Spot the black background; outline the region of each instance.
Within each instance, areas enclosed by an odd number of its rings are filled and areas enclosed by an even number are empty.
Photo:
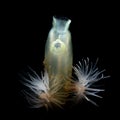
[[[6,65],[9,65],[9,67],[7,66],[5,71],[7,71],[9,75],[8,76],[9,78],[7,86],[11,90],[9,95],[9,91],[7,97],[7,102],[10,106],[5,109],[6,112],[11,113],[10,115],[16,118],[26,118],[30,119],[30,118],[43,120],[44,119],[65,119],[63,118],[84,119],[88,118],[91,119],[95,119],[99,118],[103,119],[113,115],[113,110],[114,112],[113,105],[114,107],[113,101],[113,97],[112,93],[114,84],[112,83],[113,75],[112,77],[113,67],[113,59],[115,55],[113,51],[114,43],[112,30],[113,10],[112,6],[108,3],[78,3],[74,4],[71,2],[71,4],[58,1],[54,3],[49,5],[47,1],[46,4],[39,3],[41,4],[34,3],[36,4],[28,3],[16,3],[16,5],[9,6],[6,12],[6,20],[5,18],[6,27],[3,29],[7,30],[6,35],[8,38],[6,45],[7,50],[5,55],[6,59]],[[106,91],[102,95],[104,99],[100,99],[92,98],[99,104],[99,108],[95,106],[90,103],[83,100],[82,103],[78,104],[71,108],[67,108],[63,110],[54,109],[47,111],[43,108],[37,109],[31,109],[28,104],[21,92],[24,87],[20,82],[20,78],[18,74],[26,69],[27,65],[31,67],[39,73],[43,70],[43,65],[45,44],[49,30],[51,29],[52,23],[52,17],[55,15],[68,17],[72,21],[70,26],[70,30],[72,35],[73,51],[73,55],[74,59],[73,65],[83,58],[89,57],[93,61],[99,58],[98,66],[100,70],[105,68],[106,70],[105,75],[110,75],[111,77],[102,81],[102,83]]]

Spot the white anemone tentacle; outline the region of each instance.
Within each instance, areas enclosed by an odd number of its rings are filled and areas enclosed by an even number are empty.
[[[50,88],[49,87],[49,79],[47,71],[44,72],[44,76],[42,73],[41,76],[41,77],[33,70],[30,68],[33,74],[28,73],[26,74],[30,77],[28,78],[24,78],[25,82],[24,81],[24,85],[28,87],[30,90],[29,92],[25,91],[24,92],[26,95],[26,97],[29,102],[32,106],[32,107],[37,108],[44,106],[46,103],[45,97],[47,99],[44,95],[43,97],[43,94],[49,95],[49,93],[48,93]]]
[[[83,97],[88,101],[94,104],[94,105],[98,105],[96,103],[87,97],[87,95],[96,96],[94,97],[102,98],[101,96],[97,95],[98,92],[103,91],[104,91],[104,89],[94,88],[92,86],[94,83],[102,79],[109,77],[110,76],[104,76],[103,73],[105,70],[99,71],[100,70],[96,67],[98,60],[99,59],[97,59],[95,64],[93,66],[93,63],[89,61],[89,58],[85,59],[87,60],[83,59],[83,62],[80,62],[79,60],[79,64],[78,64],[74,67],[73,68],[75,72],[75,74],[78,80],[75,84],[76,85],[77,95],[79,98]]]

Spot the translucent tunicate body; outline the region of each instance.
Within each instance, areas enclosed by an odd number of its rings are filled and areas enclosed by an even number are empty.
[[[68,29],[69,29],[69,26],[71,22],[71,20],[67,19],[58,19],[54,17],[53,18],[53,25],[48,35],[48,37],[45,48],[45,59],[44,61],[45,67],[47,70],[49,75],[55,76],[57,75],[66,77],[67,76],[71,76],[72,68],[72,63],[73,59],[72,52],[71,35]]]

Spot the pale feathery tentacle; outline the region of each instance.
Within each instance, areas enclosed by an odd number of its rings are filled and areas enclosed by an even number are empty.
[[[24,91],[25,94],[28,101],[31,105],[31,107],[36,108],[42,107],[42,106],[46,105],[49,101],[49,89],[50,91],[49,84],[49,78],[46,70],[44,73],[44,76],[42,73],[40,78],[39,76],[35,71],[30,68],[30,69],[32,72],[32,74],[28,73],[27,72],[27,76],[30,78],[23,77],[23,78],[25,81],[23,84],[29,88],[29,91]]]
[[[27,78],[23,77],[24,81],[25,79],[24,85],[28,87],[30,91],[24,91],[25,94],[28,101],[31,105],[31,107],[36,108],[37,108],[45,106],[48,110],[48,107],[53,107],[51,106],[55,105],[59,107],[62,108],[62,106],[65,102],[66,93],[64,93],[63,89],[62,91],[63,86],[60,84],[59,80],[54,80],[55,78],[53,80],[49,80],[49,77],[47,72],[45,69],[44,76],[42,73],[40,78],[39,76],[35,71],[30,68],[33,74],[27,73],[27,74],[29,78]],[[51,85],[50,82],[50,81],[53,81]]]
[[[74,87],[75,93],[76,91],[76,95],[78,98],[82,98],[83,97],[88,101],[95,105],[97,105],[96,103],[87,97],[87,95],[96,96],[94,97],[102,98],[101,96],[97,95],[98,92],[103,91],[104,91],[104,89],[94,88],[92,86],[94,83],[102,79],[110,77],[108,76],[104,76],[103,73],[105,70],[99,71],[100,70],[96,67],[98,60],[99,59],[97,59],[95,64],[93,66],[93,63],[89,61],[89,58],[85,59],[87,60],[83,59],[83,62],[80,62],[79,60],[79,64],[74,67],[73,68],[75,72],[76,78],[77,76],[77,81],[74,82],[75,86]]]

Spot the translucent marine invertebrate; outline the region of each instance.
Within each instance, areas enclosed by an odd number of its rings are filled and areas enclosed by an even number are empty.
[[[45,51],[45,57],[44,61],[45,71],[44,75],[41,76],[43,77],[39,77],[36,72],[32,70],[34,74],[34,76],[30,74],[28,74],[29,78],[25,84],[31,91],[31,93],[27,93],[28,99],[33,105],[33,107],[40,107],[44,106],[48,108],[48,107],[53,105],[53,104],[58,106],[61,107],[65,104],[68,98],[71,93],[74,93],[76,97],[80,100],[79,98],[84,98],[89,101],[96,105],[96,103],[89,99],[87,96],[88,95],[96,96],[101,98],[97,93],[101,91],[103,91],[103,89],[94,88],[93,89],[92,84],[106,77],[101,74],[105,71],[99,71],[97,67],[96,66],[97,62],[94,64],[90,63],[88,58],[82,62],[79,62],[79,65],[72,67],[73,58],[72,50],[71,35],[69,29],[69,25],[70,27],[71,20],[67,19],[60,19],[53,17],[53,25],[48,35],[48,38],[46,42]],[[75,74],[77,78],[77,81],[74,76],[72,78],[72,68],[74,69]]]

